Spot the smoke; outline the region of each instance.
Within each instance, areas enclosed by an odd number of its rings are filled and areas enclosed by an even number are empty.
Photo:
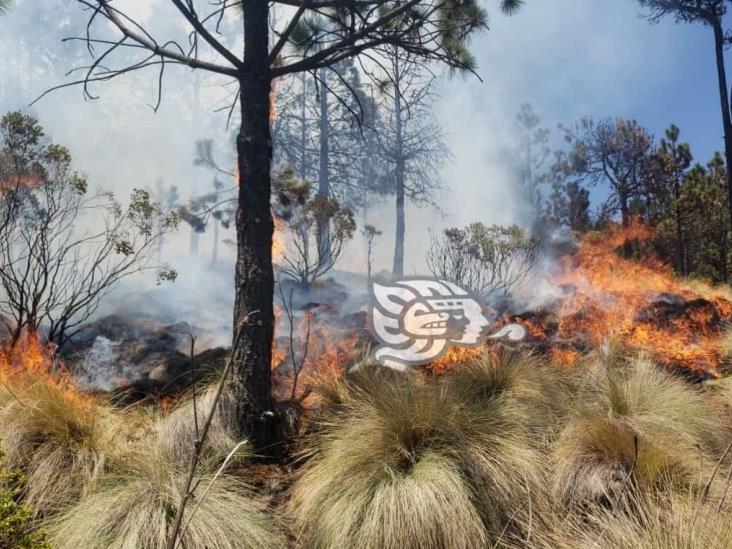
[[[514,17],[499,15],[495,2],[487,5],[492,17],[489,31],[479,36],[470,46],[478,62],[477,76],[469,74],[444,78],[439,90],[438,115],[447,129],[452,158],[441,171],[447,194],[440,200],[444,215],[434,211],[410,208],[407,213],[407,273],[425,273],[424,254],[429,244],[429,232],[479,221],[486,223],[529,225],[533,219],[517,194],[517,175],[512,167],[516,142],[515,117],[523,103],[530,103],[546,128],[552,131],[551,148],[562,146],[555,126],[587,116],[642,116],[638,112],[657,100],[664,82],[671,80],[678,70],[678,59],[684,55],[686,42],[678,38],[690,30],[670,23],[652,26],[639,17],[640,9],[633,0],[618,0],[611,2],[578,2],[574,0],[538,1],[529,3]],[[394,205],[390,201],[369,214],[369,221],[385,232],[376,245],[375,269],[390,269],[393,253]],[[357,253],[350,255],[355,269],[364,263],[363,245],[359,242]],[[640,122],[654,124],[653,131],[660,132],[672,119],[656,121],[654,112],[649,112],[654,119]]]
[[[531,102],[547,128],[591,114],[621,114],[637,110],[654,90],[642,83],[665,81],[685,43],[676,40],[673,25],[651,27],[637,17],[638,9],[632,0],[609,2],[578,2],[574,0],[536,0],[511,19],[500,15],[495,2],[488,6],[493,18],[491,29],[472,43],[482,81],[470,74],[442,81],[437,113],[447,129],[452,158],[442,170],[446,191],[439,199],[442,211],[407,207],[406,274],[425,274],[424,256],[432,231],[471,222],[528,224],[530,220],[516,193],[516,177],[511,168],[515,117],[522,103]],[[60,43],[60,38],[82,34],[88,16],[75,1],[41,2],[17,0],[9,13],[0,18],[1,111],[23,108],[38,117],[52,140],[70,147],[77,167],[86,174],[91,186],[114,190],[120,198],[139,187],[153,188],[157,180],[176,186],[184,200],[208,191],[214,174],[193,164],[194,143],[201,138],[214,138],[225,158],[233,144],[224,107],[234,92],[221,79],[195,74],[185,68],[171,67],[165,73],[161,106],[155,113],[150,106],[156,103],[157,72],[152,70],[101,83],[90,90],[99,100],[84,100],[80,87],[58,90],[28,108],[28,104],[51,86],[70,80],[63,74],[72,67],[88,64],[89,56],[79,42]],[[163,258],[179,270],[175,284],[157,289],[151,279],[132,281],[118,291],[105,311],[139,307],[172,321],[172,315],[228,333],[233,295],[233,248],[223,241],[233,238],[231,230],[222,230],[218,265],[211,267],[212,231],[200,236],[198,255],[190,255],[190,230],[185,226],[164,245]],[[394,199],[387,199],[360,217],[384,232],[375,243],[374,271],[390,269],[393,255]],[[134,15],[153,27],[178,34],[185,42],[185,28],[174,18],[165,18],[167,1],[119,0],[119,8],[132,7]],[[365,272],[365,247],[358,230],[339,267],[343,270]],[[129,299],[129,292],[151,299]]]

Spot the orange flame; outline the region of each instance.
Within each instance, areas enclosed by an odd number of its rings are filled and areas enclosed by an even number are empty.
[[[615,226],[602,233],[590,233],[581,239],[579,252],[564,259],[554,282],[569,290],[571,296],[561,302],[558,312],[559,323],[555,338],[560,341],[575,341],[583,339],[595,349],[613,337],[629,348],[647,352],[656,360],[668,365],[685,367],[696,373],[715,375],[722,356],[721,320],[732,317],[732,303],[711,286],[700,284],[693,285],[674,276],[670,268],[655,258],[625,259],[618,252],[619,248],[634,240],[640,247],[654,235],[652,229],[637,223],[624,228]],[[560,363],[573,362],[572,355],[555,350]]]
[[[81,392],[68,369],[55,356],[55,346],[51,344],[44,344],[37,333],[25,333],[12,348],[8,346],[0,346],[0,381],[12,390],[21,392],[35,383],[41,382],[57,389],[64,399],[84,404],[91,404],[94,400],[94,396]]]
[[[272,259],[274,263],[279,263],[284,259],[286,250],[285,221],[278,217],[274,217],[274,230],[272,244]]]

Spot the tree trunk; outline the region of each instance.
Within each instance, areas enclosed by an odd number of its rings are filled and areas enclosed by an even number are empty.
[[[241,434],[249,438],[257,454],[263,456],[275,454],[274,441],[275,424],[271,396],[271,350],[274,327],[273,300],[274,281],[271,250],[274,227],[270,204],[271,187],[270,170],[272,151],[269,114],[270,108],[271,77],[267,61],[268,49],[268,0],[249,0],[243,3],[245,44],[244,51],[244,66],[240,81],[241,128],[237,138],[238,165],[240,174],[238,208],[236,219],[237,253],[235,287],[234,332],[242,331],[233,349],[233,372],[231,384]]]
[[[732,230],[732,117],[730,111],[730,107],[729,94],[727,85],[726,72],[724,60],[724,34],[721,19],[717,18],[712,23],[712,27],[714,31],[715,41],[716,64],[718,76],[720,100],[722,115],[725,150],[726,172],[726,179],[728,194],[728,207],[730,214],[730,222]]]
[[[324,83],[327,76],[325,69],[321,69],[319,77],[320,81],[319,144],[319,158],[318,187],[317,196],[325,198],[330,198],[329,159],[330,150],[329,131],[329,114],[328,93]],[[317,242],[319,258],[319,264],[326,264],[330,262],[330,239],[328,223],[328,219],[322,218],[317,221]]]
[[[201,114],[201,87],[202,83],[200,71],[193,71],[192,78],[192,86],[193,88],[191,108],[192,125],[197,131],[204,127]],[[200,238],[200,234],[191,227],[189,245],[189,254],[192,256],[197,256],[199,251]],[[198,198],[200,194],[200,183],[198,177],[198,173],[194,171],[194,176],[190,183],[190,192],[192,200]]]
[[[214,265],[218,262],[218,255],[219,233],[220,229],[219,225],[219,221],[217,219],[213,219],[213,240],[212,247],[211,264]]]
[[[399,66],[398,59],[398,52],[394,54],[394,100],[395,122],[395,150],[396,164],[395,169],[396,215],[395,248],[393,267],[392,271],[395,276],[402,276],[404,272],[405,221],[405,213],[404,209],[405,203],[405,164],[403,148],[403,128]]]
[[[307,87],[306,83],[307,73],[302,71],[301,76],[300,108],[301,125],[300,126],[300,172],[299,177],[303,180],[307,180],[309,171],[307,157],[307,109]]]
[[[681,208],[679,203],[680,199],[680,184],[679,177],[677,174],[674,184],[675,217],[676,227],[676,261],[678,273],[684,276],[688,275],[685,258],[685,250],[684,241],[683,224]]]

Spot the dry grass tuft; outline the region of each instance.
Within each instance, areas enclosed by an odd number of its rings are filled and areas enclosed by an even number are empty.
[[[197,392],[194,415],[194,404],[191,394],[181,400],[169,414],[159,419],[156,425],[159,443],[168,458],[181,465],[186,465],[190,462],[196,438],[196,419],[200,432],[212,407],[218,383],[218,381]],[[218,403],[202,454],[202,459],[213,464],[218,463],[236,446],[238,442],[234,436],[233,400],[224,391]]]
[[[185,474],[169,460],[165,451],[154,445],[140,447],[135,457],[128,462],[126,470],[103,478],[98,489],[64,512],[47,523],[46,530],[54,546],[60,549],[157,549],[164,546],[173,526],[175,514],[180,501]],[[204,471],[195,480],[199,485],[196,498],[187,506],[183,521],[184,529],[179,546],[184,548],[233,549],[272,549],[284,547],[285,543],[264,511],[263,506],[255,502],[251,492],[238,478],[225,474],[218,477],[204,497],[204,492],[213,479],[212,470]]]
[[[517,527],[541,498],[539,425],[546,425],[541,384],[549,378],[531,370],[537,363],[532,359],[505,356],[503,360],[488,358],[462,367],[443,380],[427,380],[417,373],[405,374],[382,368],[362,368],[340,386],[327,385],[326,410],[319,419],[319,430],[310,442],[307,461],[293,489],[289,508],[304,547],[312,548],[353,547],[386,548],[450,547],[467,548],[489,546],[497,541],[526,535]]]
[[[79,392],[65,380],[28,372],[3,381],[0,400],[0,422],[2,426],[2,445],[9,466],[21,468],[28,478],[23,494],[25,502],[39,514],[51,513],[76,500],[91,489],[101,473],[113,467],[127,453],[126,416],[116,413],[109,407]]]
[[[698,549],[724,549],[732,547],[732,524],[729,520],[730,508],[719,505],[719,500],[705,500],[696,495],[674,492],[675,484],[662,487],[654,493],[635,492],[631,497],[632,512],[620,512],[603,507],[596,508],[589,514],[581,519],[575,515],[555,516],[551,532],[540,533],[530,547],[534,549],[667,549],[671,548]]]
[[[583,366],[576,391],[572,396],[571,412],[553,448],[554,495],[566,504],[584,506],[598,504],[610,507],[629,495],[631,486],[650,491],[673,478],[683,489],[698,486],[702,480],[702,470],[711,471],[709,455],[720,447],[725,432],[720,427],[718,411],[699,390],[661,370],[645,358],[623,359],[616,357],[610,361],[598,361]]]

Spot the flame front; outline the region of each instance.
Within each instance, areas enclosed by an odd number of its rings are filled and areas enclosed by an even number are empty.
[[[8,344],[0,345],[0,381],[8,389],[15,393],[15,398],[22,398],[22,392],[38,383],[53,387],[61,398],[86,406],[94,402],[94,397],[81,391],[72,375],[61,361],[56,360],[56,350],[54,345],[43,343],[40,336],[32,331],[23,334],[12,347]]]
[[[583,341],[590,348],[598,348],[614,339],[629,349],[646,352],[661,363],[689,368],[692,372],[716,375],[723,355],[723,321],[732,317],[732,304],[723,291],[704,284],[687,281],[675,277],[670,268],[654,258],[624,259],[618,251],[630,242],[647,243],[653,235],[652,230],[635,222],[626,228],[615,226],[601,233],[589,233],[582,238],[578,252],[563,259],[553,282],[565,290],[567,297],[561,300],[556,314],[558,326],[553,337],[554,343]],[[559,362],[570,364],[581,355],[574,350],[560,350],[556,347],[552,350]]]

